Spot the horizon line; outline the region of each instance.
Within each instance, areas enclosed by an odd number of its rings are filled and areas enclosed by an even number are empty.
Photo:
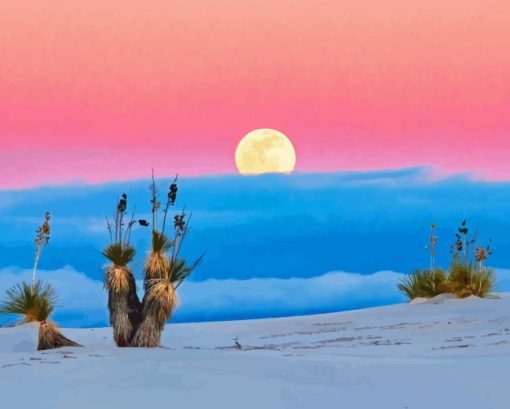
[[[178,173],[180,179],[192,180],[203,179],[235,178],[254,179],[268,177],[291,178],[297,176],[309,176],[342,175],[346,176],[353,175],[363,175],[398,176],[399,173],[407,173],[410,175],[422,176],[426,178],[430,181],[441,181],[451,179],[462,178],[468,181],[489,183],[493,184],[506,183],[510,182],[510,176],[506,179],[498,179],[488,178],[474,172],[452,172],[440,171],[437,166],[429,165],[417,165],[413,166],[369,169],[365,170],[352,169],[329,171],[326,170],[294,171],[290,173],[269,172],[260,174],[242,174],[235,172],[199,173],[200,174],[183,175]],[[121,178],[104,181],[89,181],[85,179],[73,179],[54,183],[50,182],[22,185],[18,187],[4,187],[0,185],[0,192],[14,192],[48,188],[50,189],[71,187],[79,187],[83,186],[90,187],[147,181],[152,178],[148,176],[146,177]],[[170,178],[174,178],[176,174],[168,175],[156,176],[156,180],[160,180]]]

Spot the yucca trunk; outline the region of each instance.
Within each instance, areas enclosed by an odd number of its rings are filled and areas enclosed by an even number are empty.
[[[125,266],[112,265],[107,269],[105,286],[108,290],[108,306],[110,314],[110,323],[113,328],[113,332],[114,340],[119,347],[126,347],[130,345],[137,328],[141,321],[141,305],[136,292],[136,283],[134,277],[129,268]]]
[[[137,331],[134,337],[131,345],[135,347],[149,348],[160,347],[161,335],[163,329],[156,319],[154,315],[146,314],[144,318]]]
[[[166,320],[169,319],[177,302],[176,293],[172,283],[167,279],[161,279],[157,280],[153,280],[151,285],[146,291],[143,302],[143,320],[136,333],[131,346],[140,347],[160,347],[161,334],[164,328]]]
[[[53,323],[46,320],[40,322],[39,332],[38,339],[38,345],[37,350],[45,350],[58,348],[65,347],[77,347],[82,346],[77,343],[63,336],[58,327]]]

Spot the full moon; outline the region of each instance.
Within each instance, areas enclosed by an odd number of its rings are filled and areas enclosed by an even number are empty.
[[[290,140],[282,133],[276,130],[270,129],[258,129],[250,132],[242,138],[237,147],[235,155],[235,160],[239,173],[249,175],[256,175],[266,173],[289,173],[293,171],[296,161],[296,154],[293,146]]]

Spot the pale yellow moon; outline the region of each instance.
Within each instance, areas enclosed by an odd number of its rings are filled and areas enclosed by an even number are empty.
[[[289,173],[293,171],[296,163],[296,155],[295,150],[290,140],[282,133],[276,130],[270,129],[258,129],[250,132],[242,138],[237,147],[235,155],[236,166],[241,174],[250,175],[256,175],[266,173]]]

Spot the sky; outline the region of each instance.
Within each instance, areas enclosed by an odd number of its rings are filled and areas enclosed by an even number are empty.
[[[332,311],[403,301],[395,286],[401,275],[428,264],[427,239],[431,222],[438,224],[439,246],[438,263],[447,267],[455,230],[464,217],[483,244],[493,243],[494,254],[489,261],[510,290],[509,222],[510,204],[510,3],[506,0],[187,0],[107,1],[22,0],[0,3],[0,292],[28,274],[33,261],[33,233],[46,209],[52,213],[52,239],[41,260],[41,274],[56,284],[64,302],[57,318],[70,325],[86,326],[105,322],[102,248],[108,243],[104,218],[112,212],[120,194],[125,191],[140,217],[149,218],[148,181],[152,167],[163,187],[178,173],[180,186],[178,204],[193,212],[193,227],[182,254],[190,259],[207,252],[202,264],[182,288],[183,303],[176,320],[228,319]],[[293,175],[238,176],[234,159],[236,146],[245,134],[259,128],[273,128],[286,134],[295,147],[297,162]],[[132,234],[138,256],[132,266],[138,279],[150,238],[144,230]]]
[[[510,3],[505,0],[356,0],[277,0],[104,1],[92,0],[78,4],[62,0],[22,0],[0,3],[0,163],[0,188],[7,189],[83,181],[95,183],[145,178],[153,166],[163,175],[182,174],[187,176],[235,173],[234,154],[237,141],[254,128],[275,128],[288,135],[297,150],[297,171],[360,171],[432,165],[439,174],[468,172],[487,180],[509,180],[510,114]]]

